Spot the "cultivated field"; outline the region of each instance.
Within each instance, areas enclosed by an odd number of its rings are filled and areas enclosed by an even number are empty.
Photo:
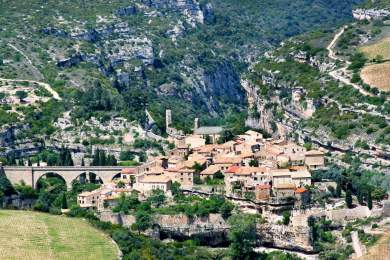
[[[85,221],[81,219],[75,219],[62,216],[57,216],[41,213],[25,211],[0,210],[0,259],[117,259],[118,252],[116,247],[107,236],[92,227]]]
[[[384,63],[380,64],[377,64],[366,66],[362,69],[361,73],[361,77],[365,83],[384,91],[390,91],[390,63]]]
[[[376,42],[372,44],[361,47],[360,50],[362,52],[371,60],[375,58],[376,56],[380,55],[385,60],[389,60],[390,58],[390,37],[387,37],[383,39]]]

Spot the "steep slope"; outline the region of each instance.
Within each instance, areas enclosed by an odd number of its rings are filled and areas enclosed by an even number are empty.
[[[63,101],[53,100],[42,105],[40,109],[32,107],[18,109],[13,115],[29,126],[23,136],[36,136],[43,133],[49,135],[56,131],[51,125],[61,112],[69,111],[73,121],[90,119],[91,115],[100,118],[122,116],[130,120],[144,119],[144,109],[149,110],[163,131],[163,116],[166,108],[172,108],[180,129],[190,130],[194,116],[202,116],[202,119],[223,117],[228,109],[238,111],[246,106],[244,92],[240,85],[240,74],[246,70],[247,65],[267,49],[287,37],[316,28],[330,27],[350,20],[353,1],[298,0],[293,2],[286,0],[263,1],[257,0],[234,1],[158,0],[69,1],[10,1],[2,0],[0,11],[1,35],[0,50],[0,77],[8,79],[27,79],[45,82],[61,95]],[[49,107],[56,107],[55,112],[51,113]],[[2,108],[0,114],[4,114],[6,108]],[[35,131],[41,127],[45,130]],[[10,121],[6,116],[5,122]]]

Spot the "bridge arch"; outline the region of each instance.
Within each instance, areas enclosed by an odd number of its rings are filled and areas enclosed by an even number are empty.
[[[112,177],[111,181],[113,181],[121,178],[121,172],[118,173],[113,176]]]
[[[24,181],[27,185],[31,185],[32,187],[37,188],[37,183],[40,178],[44,175],[51,173],[55,173],[62,177],[65,181],[69,190],[71,188],[73,180],[77,179],[81,174],[91,172],[95,174],[104,184],[112,182],[115,177],[118,177],[124,167],[118,166],[43,166],[35,167],[13,166],[6,166],[4,167],[0,167],[0,170],[5,172],[6,176],[10,180],[12,184],[20,183],[20,181]]]
[[[81,183],[97,183],[104,184],[104,183],[102,179],[99,175],[94,172],[88,171],[86,171],[81,173],[72,180],[71,185],[77,180]]]
[[[62,180],[66,186],[67,188],[67,182],[64,177],[59,174],[55,172],[47,172],[43,174],[36,180],[35,189],[38,189],[39,187],[40,180],[42,180],[44,178],[51,177],[55,177]]]

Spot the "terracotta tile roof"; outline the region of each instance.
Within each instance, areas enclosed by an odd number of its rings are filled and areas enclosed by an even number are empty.
[[[141,179],[140,180],[141,183],[165,183],[170,181],[171,180],[168,176],[160,175],[147,175],[149,176],[145,176]]]
[[[290,169],[271,169],[271,175],[275,177],[280,176],[290,176],[291,174],[289,170]]]
[[[228,156],[225,155],[221,156],[216,156],[214,160],[214,163],[217,164],[236,164],[241,163],[241,158],[237,156]]]
[[[291,166],[288,168],[292,171],[303,171],[308,169],[304,166]]]
[[[310,172],[306,170],[307,171],[293,172],[291,173],[291,177],[292,179],[307,178],[311,178],[311,176]]]
[[[271,189],[271,186],[268,184],[258,184],[257,186],[256,184],[256,189]]]
[[[226,173],[234,173],[238,171],[240,167],[241,166],[237,166],[233,165],[234,166],[230,166],[227,170]]]
[[[321,151],[317,150],[311,150],[309,151],[308,151],[304,154],[307,156],[320,156],[325,154]]]
[[[304,193],[308,190],[306,188],[302,187],[298,188],[295,190],[295,193]]]
[[[200,171],[200,175],[213,175],[219,171],[219,167],[216,165],[210,165],[210,166],[201,172]]]
[[[215,145],[213,144],[209,144],[207,145],[201,146],[193,149],[194,151],[198,151],[200,153],[204,153],[211,152],[215,149]]]
[[[121,172],[123,174],[134,174],[136,171],[136,169],[134,168],[123,168]]]
[[[276,184],[272,187],[275,189],[294,189],[294,191],[296,187],[295,184],[291,183],[285,183],[283,184]]]

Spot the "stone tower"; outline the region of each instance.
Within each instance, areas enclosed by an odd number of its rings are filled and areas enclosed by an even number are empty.
[[[172,114],[171,110],[166,110],[166,128],[167,130],[170,126],[172,122]]]
[[[199,127],[199,118],[195,118],[194,121],[194,130],[198,129]]]

